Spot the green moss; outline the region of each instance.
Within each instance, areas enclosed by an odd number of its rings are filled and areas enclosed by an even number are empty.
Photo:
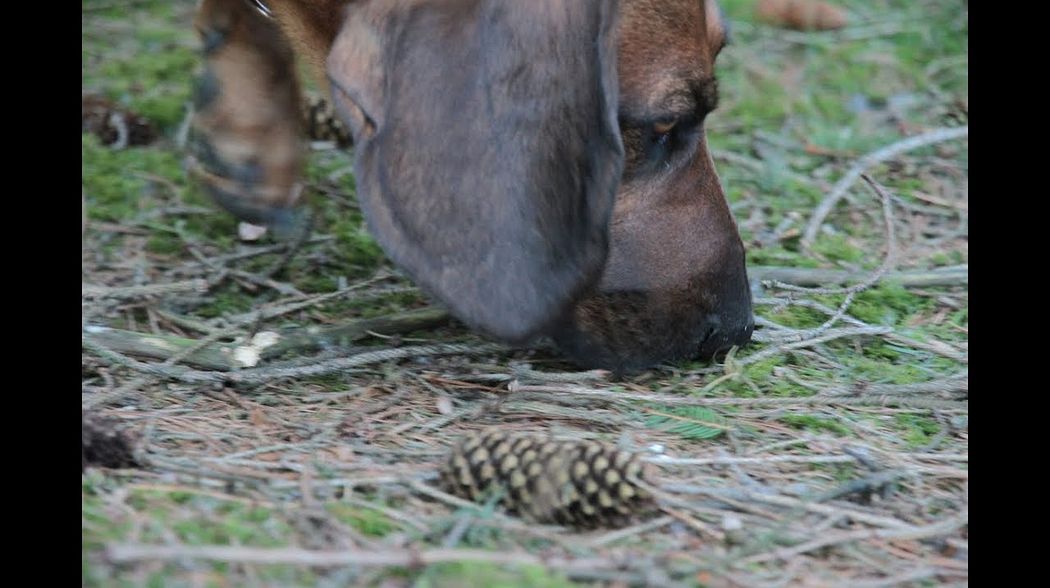
[[[903,430],[905,440],[910,448],[916,448],[928,444],[932,439],[941,429],[941,425],[934,420],[925,416],[910,414],[899,414],[895,416],[895,423]]]
[[[385,515],[378,511],[342,503],[333,503],[326,506],[327,510],[343,522],[351,526],[366,535],[380,537],[388,534],[396,529],[396,525]]]
[[[903,324],[907,318],[924,311],[930,308],[933,302],[928,298],[911,293],[899,283],[887,280],[882,282],[876,287],[867,290],[857,295],[850,308],[850,314],[863,321],[874,324],[891,326]]]
[[[213,291],[210,302],[198,308],[195,313],[202,318],[213,318],[246,312],[253,306],[253,298],[241,292],[237,286],[228,286],[223,289]]]
[[[121,150],[112,150],[102,145],[94,135],[84,134],[82,138],[82,181],[87,200],[87,210],[89,218],[114,222],[129,219],[150,206],[149,198],[156,196],[160,189],[149,180],[149,176],[163,177],[181,188],[185,184],[178,155],[169,151],[155,148],[133,148]]]
[[[842,261],[853,264],[858,263],[866,257],[868,253],[844,235],[821,235],[819,239],[813,244],[812,248],[814,252],[825,257],[831,261]]]
[[[195,50],[169,42],[162,43],[155,40],[144,42],[144,49],[124,58],[109,58],[101,62],[97,70],[85,73],[85,87],[95,87],[104,94],[154,122],[163,131],[172,131],[182,120],[186,113],[185,107],[190,98],[192,86],[190,82],[194,69],[198,66],[199,58]],[[154,30],[146,32],[148,37],[161,38],[165,33]]]
[[[814,432],[819,432],[826,431],[836,433],[840,435],[847,436],[851,434],[850,429],[836,420],[810,415],[786,415],[779,418],[780,421],[793,427]]]
[[[558,573],[550,571],[541,566],[530,565],[500,566],[488,563],[472,562],[456,562],[429,566],[419,577],[413,588],[458,588],[462,586],[484,586],[488,588],[569,588],[577,585]]]

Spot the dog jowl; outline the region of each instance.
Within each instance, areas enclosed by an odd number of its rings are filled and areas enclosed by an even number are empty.
[[[624,371],[680,359],[709,357],[750,340],[753,324],[743,247],[707,148],[703,123],[718,101],[714,62],[725,41],[724,25],[714,0],[528,0],[288,0],[202,0],[196,24],[204,44],[206,66],[194,129],[203,183],[223,207],[249,222],[282,223],[296,209],[302,160],[295,54],[313,67],[353,137],[358,196],[371,231],[390,258],[465,324],[495,338],[516,344],[546,334],[580,364]]]

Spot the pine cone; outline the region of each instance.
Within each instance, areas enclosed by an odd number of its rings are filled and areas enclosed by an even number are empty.
[[[134,456],[134,440],[128,435],[118,429],[118,422],[93,413],[89,413],[82,410],[82,472],[89,466],[95,466],[109,468],[119,468],[134,467],[138,465]]]
[[[333,107],[325,98],[317,95],[308,95],[303,97],[302,104],[304,129],[308,139],[315,141],[332,141],[339,147],[348,147],[352,145],[352,137],[349,131],[336,115]]]
[[[447,492],[471,500],[482,500],[492,492],[502,491],[501,504],[510,512],[536,523],[551,523],[582,528],[619,527],[653,511],[654,502],[650,495],[637,485],[637,481],[644,481],[643,465],[637,456],[596,442],[553,441],[534,436],[507,434],[495,428],[466,437],[456,446],[441,473],[441,483]]]
[[[121,148],[131,146],[147,145],[158,137],[158,133],[149,120],[101,96],[82,93],[82,133],[90,133],[96,135],[105,146],[120,144]]]

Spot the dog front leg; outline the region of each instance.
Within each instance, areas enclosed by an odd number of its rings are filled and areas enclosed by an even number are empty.
[[[196,83],[191,131],[189,170],[218,204],[241,220],[253,224],[270,226],[279,231],[290,228],[297,216],[295,209],[301,191],[300,176],[304,157],[301,135],[300,91],[292,48],[275,23],[242,0],[202,0],[194,23],[202,42],[204,69]]]

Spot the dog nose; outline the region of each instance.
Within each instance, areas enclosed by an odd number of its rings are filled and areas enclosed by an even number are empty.
[[[721,314],[713,314],[706,316],[700,331],[708,333],[700,343],[699,354],[700,359],[709,359],[721,353],[726,352],[734,346],[743,346],[749,342],[754,330],[754,320],[749,306],[746,311],[738,312],[731,315]]]

